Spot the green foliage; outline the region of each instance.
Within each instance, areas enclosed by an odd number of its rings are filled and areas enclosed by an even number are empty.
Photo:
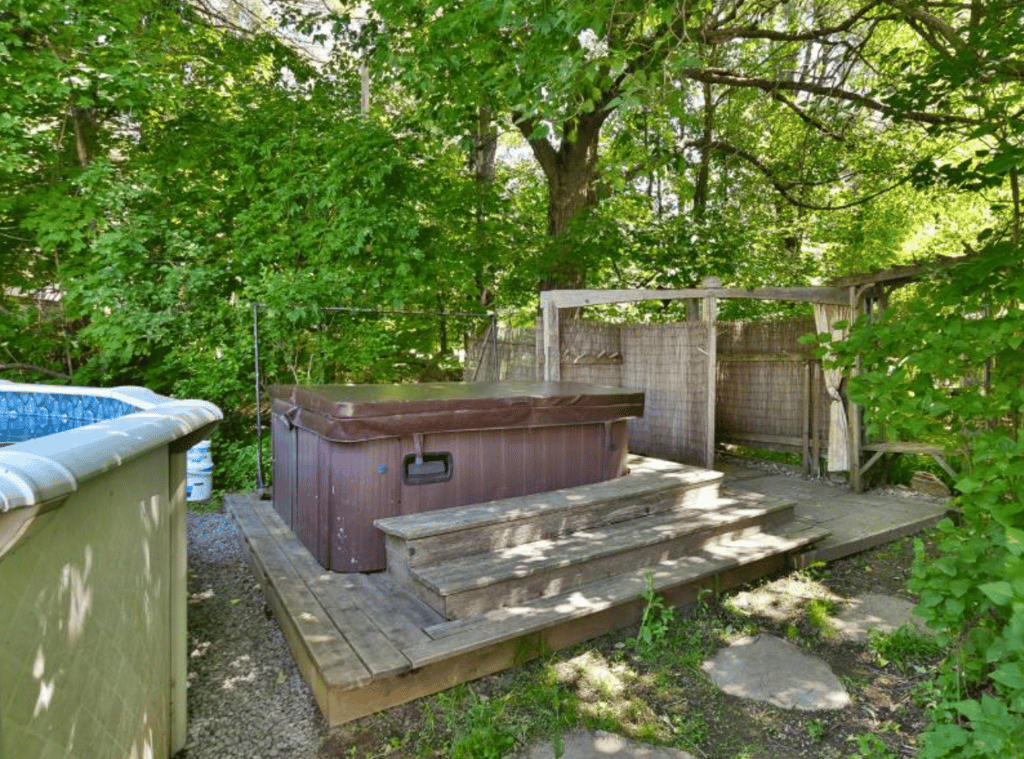
[[[901,670],[907,671],[933,663],[941,652],[941,647],[934,637],[917,631],[907,624],[890,633],[884,633],[874,630],[869,633],[868,648],[873,652],[881,667],[891,663]]]
[[[917,301],[873,324],[859,322],[848,341],[834,346],[843,366],[861,368],[850,384],[851,397],[865,404],[869,428],[892,439],[939,441],[958,455],[963,467],[955,483],[960,524],[946,520],[939,525],[937,557],[926,556],[919,541],[910,589],[921,596],[917,611],[938,634],[937,644],[952,651],[942,668],[943,701],[936,709],[933,726],[922,737],[923,757],[1000,757],[1024,753],[1024,350],[1024,272],[1021,247],[1005,241],[989,243],[978,255],[935,274]]]
[[[641,592],[640,596],[644,603],[641,619],[636,637],[630,639],[626,642],[640,652],[649,652],[666,638],[675,617],[675,610],[666,604],[663,598],[654,591],[654,577],[652,572],[648,571],[645,577],[646,589]]]
[[[549,664],[528,668],[518,676],[515,688],[494,697],[483,697],[470,686],[463,685],[438,694],[432,698],[439,717],[432,718],[434,727],[424,739],[431,745],[423,746],[426,753],[466,759],[488,758],[501,759],[523,745],[541,738],[551,739],[557,747],[560,743],[562,734],[576,725],[578,718],[575,694],[561,686]]]
[[[889,751],[882,739],[871,733],[863,733],[858,735],[854,739],[857,745],[857,753],[850,755],[852,759],[897,759],[897,755]]]
[[[807,604],[806,608],[807,622],[819,635],[829,638],[836,637],[837,633],[835,626],[832,620],[832,615],[837,611],[837,605],[833,602],[820,599],[812,599]]]

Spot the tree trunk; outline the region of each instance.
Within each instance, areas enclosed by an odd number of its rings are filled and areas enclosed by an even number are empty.
[[[469,166],[476,183],[475,235],[478,250],[488,249],[487,210],[493,191],[498,133],[491,108],[480,106],[477,110],[477,120],[473,132],[473,149],[469,157]],[[481,256],[474,275],[477,292],[477,303],[484,307],[489,307],[493,299],[493,262],[489,256]]]
[[[710,178],[710,167],[712,148],[716,127],[714,95],[711,83],[704,82],[702,86],[704,103],[703,108],[703,132],[700,144],[700,161],[694,191],[692,213],[693,220],[698,223],[706,216]]]
[[[479,183],[489,184],[493,182],[495,177],[495,163],[497,143],[497,129],[494,123],[491,109],[482,106],[477,109],[477,124],[473,135],[474,143],[474,149],[471,158],[471,167],[475,178]]]
[[[571,223],[585,210],[596,205],[598,201],[596,189],[599,136],[601,127],[608,114],[595,111],[580,117],[564,129],[565,136],[556,150],[547,138],[529,140],[535,126],[531,120],[519,120],[519,127],[528,140],[535,156],[544,172],[548,185],[547,234],[552,240],[549,256],[542,266],[539,281],[539,290],[583,288],[586,281],[586,269],[571,233]]]

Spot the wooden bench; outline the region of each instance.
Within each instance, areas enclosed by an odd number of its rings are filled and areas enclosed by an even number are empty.
[[[958,476],[945,459],[945,451],[942,446],[934,444],[906,442],[882,442],[866,444],[861,447],[863,451],[873,452],[871,456],[866,463],[861,466],[858,473],[858,480],[861,484],[862,489],[863,478],[867,471],[881,458],[886,454],[905,454],[930,455],[936,462],[954,481]]]

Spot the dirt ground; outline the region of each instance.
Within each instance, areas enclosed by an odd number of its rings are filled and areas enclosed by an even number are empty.
[[[827,620],[843,607],[843,600],[867,593],[884,593],[913,600],[906,589],[913,559],[912,539],[906,539],[846,559],[773,578],[675,612],[654,610],[653,621],[661,625],[660,637],[651,645],[637,644],[638,628],[627,629],[437,695],[386,711],[334,730],[319,752],[322,759],[341,757],[478,757],[502,759],[538,739],[557,740],[557,734],[579,727],[608,730],[637,740],[680,748],[697,757],[711,759],[786,759],[790,757],[834,758],[865,755],[883,758],[915,755],[915,740],[925,724],[926,709],[934,693],[931,683],[937,653],[905,645],[880,654],[878,644],[843,643]],[[726,695],[713,685],[699,666],[732,638],[761,632],[779,636],[824,659],[847,688],[853,704],[839,711],[802,712]]]

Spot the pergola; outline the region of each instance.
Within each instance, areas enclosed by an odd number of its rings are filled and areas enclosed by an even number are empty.
[[[827,286],[743,288],[723,287],[716,278],[709,278],[698,288],[667,290],[551,290],[540,293],[545,381],[561,380],[560,310],[591,306],[657,300],[686,300],[692,302],[691,315],[711,325],[717,320],[718,301],[725,299],[771,300],[809,303],[814,306],[816,326],[819,333],[833,331],[836,338],[842,337],[842,331],[832,328],[837,321],[850,321],[887,303],[889,291],[919,278],[931,265],[914,265],[840,278]],[[931,455],[952,475],[939,447],[917,443],[888,443],[864,444],[861,434],[861,410],[857,403],[842,398],[839,389],[842,378],[838,371],[826,370],[825,380],[830,398],[829,470],[849,471],[852,485],[857,491],[863,490],[863,474],[886,453],[921,453]],[[717,366],[716,333],[711,329],[706,360],[709,390],[706,399],[706,411],[709,430],[714,430],[716,401],[714,389]],[[710,468],[714,461],[714,435],[710,434],[704,454],[704,464]],[[866,464],[860,465],[864,450],[873,454]]]

